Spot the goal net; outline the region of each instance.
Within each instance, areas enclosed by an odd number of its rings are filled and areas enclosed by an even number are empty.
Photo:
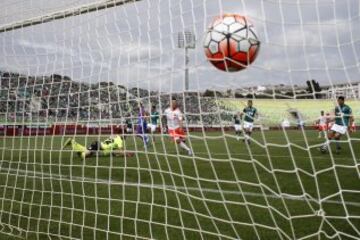
[[[360,239],[360,136],[356,129],[360,100],[360,3],[356,0],[273,1],[269,0],[102,0],[14,1],[1,1],[0,34],[0,239]],[[231,21],[237,21],[248,26],[231,35]],[[328,133],[332,136],[335,125],[344,131],[340,138],[326,137]],[[211,27],[225,20],[226,30]],[[337,100],[342,95],[353,113]],[[231,55],[219,62],[215,61],[226,52]],[[250,52],[243,58],[237,54],[245,49]],[[240,44],[234,48],[230,47],[233,40]]]

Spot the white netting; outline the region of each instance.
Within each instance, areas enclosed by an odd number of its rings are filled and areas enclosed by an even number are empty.
[[[336,155],[335,143],[331,143],[333,150],[323,154],[318,150],[326,140],[313,127],[322,109],[329,114],[335,109],[337,96],[345,96],[357,123],[360,94],[359,63],[360,41],[360,3],[356,0],[273,1],[269,0],[141,0],[85,1],[60,0],[56,1],[2,1],[0,19],[0,160],[0,238],[7,236],[28,239],[308,239],[360,239],[360,195],[359,136],[357,132],[347,133],[340,139],[341,153]],[[204,56],[204,39],[213,20],[227,13],[238,14],[251,20],[261,46],[257,59],[245,70],[235,73],[217,70]],[[165,120],[172,97],[176,98],[184,117],[184,128],[187,135],[186,146],[174,144],[168,133],[169,120]],[[249,142],[244,133],[233,133],[234,116],[240,117],[248,99],[252,99],[259,113]],[[84,159],[82,155],[88,152],[78,145],[91,147],[114,135],[125,137],[123,148],[106,156],[94,154]],[[152,122],[151,106],[160,114],[155,133],[139,133],[143,118],[138,119],[143,107],[148,123]],[[259,44],[253,38],[251,44]]]

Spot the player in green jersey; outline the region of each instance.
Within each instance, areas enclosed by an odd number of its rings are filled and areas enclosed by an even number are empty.
[[[332,126],[328,135],[328,140],[324,143],[322,147],[320,148],[321,152],[326,153],[328,149],[328,147],[331,142],[331,140],[335,140],[336,146],[336,153],[339,154],[341,149],[341,147],[339,141],[342,135],[345,135],[348,131],[349,129],[351,132],[351,127],[353,122],[353,118],[352,111],[351,107],[345,104],[345,99],[343,96],[339,96],[337,100],[337,105],[334,110],[334,123]]]
[[[250,143],[250,136],[251,136],[254,124],[254,120],[256,119],[258,115],[257,110],[254,106],[253,108],[253,102],[252,100],[248,100],[247,105],[248,106],[244,108],[242,113],[241,114],[242,118],[243,116],[243,128],[245,135],[245,141],[248,143]]]
[[[153,105],[151,110],[150,117],[150,124],[148,124],[148,128],[150,129],[150,134],[151,132],[153,141],[155,141],[154,134],[156,133],[158,126],[158,124],[160,116],[159,112],[157,110],[155,105]]]

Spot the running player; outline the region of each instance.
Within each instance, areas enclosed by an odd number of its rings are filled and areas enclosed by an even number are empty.
[[[235,114],[233,118],[234,120],[234,125],[235,133],[237,137],[238,138],[236,138],[239,142],[241,133],[242,130],[240,113],[236,113],[238,114]]]
[[[151,122],[148,126],[149,129],[150,127],[150,133],[151,131],[153,141],[155,142],[155,138],[154,138],[153,134],[156,133],[158,125],[158,121],[160,116],[159,112],[157,110],[155,105],[153,105],[151,110],[150,117]]]
[[[67,139],[63,146],[63,150],[64,149],[69,145],[72,149],[74,151],[80,156],[82,160],[86,160],[84,159],[95,155],[98,154],[102,156],[108,156],[112,155],[115,156],[119,156],[123,155],[132,156],[132,154],[130,153],[125,153],[123,149],[123,140],[119,135],[115,135],[117,136],[111,137],[103,141],[95,141],[93,142],[87,147],[75,141],[75,139],[71,138]]]
[[[250,137],[252,133],[254,122],[258,115],[257,110],[254,106],[253,108],[253,102],[252,100],[248,100],[247,105],[248,106],[244,108],[242,114],[241,112],[241,116],[244,116],[243,123],[243,127],[245,135],[245,141],[248,143],[250,143]]]
[[[168,133],[173,140],[182,148],[187,151],[188,155],[190,156],[193,154],[191,149],[186,145],[186,137],[185,133],[183,129],[183,115],[179,108],[178,109],[176,98],[172,98],[171,103],[169,108],[168,108],[164,111],[164,115],[166,118]]]
[[[337,104],[339,104],[335,107],[334,114],[334,118],[335,122],[332,126],[328,135],[328,139],[323,145],[320,149],[323,153],[327,152],[328,148],[328,144],[329,146],[331,142],[331,140],[335,139],[336,147],[336,154],[340,154],[341,147],[339,141],[342,135],[345,135],[349,129],[351,132],[351,127],[353,120],[352,110],[349,106],[345,104],[345,99],[343,96],[339,96],[337,100]]]
[[[328,118],[325,114],[323,110],[322,110],[318,119],[316,122],[318,131],[318,138],[322,138],[322,133],[323,135],[323,137],[326,138],[328,127]]]

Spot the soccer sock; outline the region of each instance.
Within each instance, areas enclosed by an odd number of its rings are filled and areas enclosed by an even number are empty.
[[[142,140],[145,147],[146,147],[148,140],[148,139],[147,135],[143,134],[139,134],[137,135],[140,139],[141,137],[141,141]]]
[[[181,147],[187,151],[190,151],[190,148],[183,142],[181,142],[179,143],[180,147]]]
[[[330,145],[332,138],[333,137],[327,137],[323,145]]]
[[[339,143],[338,138],[335,143],[336,143],[336,149],[340,149],[341,148],[340,145],[340,141]]]

